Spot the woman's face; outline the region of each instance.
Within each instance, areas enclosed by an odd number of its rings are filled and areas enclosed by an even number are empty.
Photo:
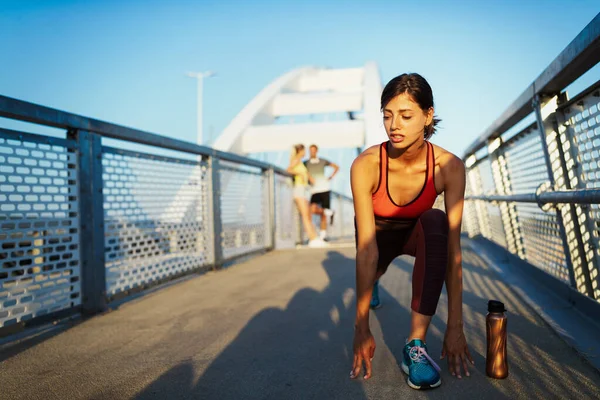
[[[432,107],[424,112],[408,93],[403,93],[391,99],[385,107],[383,111],[383,117],[385,129],[392,146],[397,149],[405,149],[417,141],[424,138],[424,127],[432,122],[434,111]]]
[[[297,152],[297,156],[300,158],[303,158],[305,154],[305,148],[303,148]]]

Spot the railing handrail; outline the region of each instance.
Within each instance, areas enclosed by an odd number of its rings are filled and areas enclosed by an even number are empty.
[[[537,194],[533,193],[506,195],[474,195],[465,197],[465,200],[480,200],[487,201],[531,203],[546,204],[596,204],[600,204],[600,189],[582,189],[578,190],[570,190],[548,191]]]
[[[555,95],[595,65],[600,61],[600,12],[594,18],[548,66],[526,89],[467,149],[464,153],[465,158],[487,145],[488,141],[501,135],[533,111],[533,102],[536,97],[546,94]]]
[[[353,201],[353,199],[352,197],[338,192],[332,191],[332,194],[334,194],[339,197],[346,200]]]
[[[224,161],[239,163],[264,169],[271,169],[280,174],[287,176],[292,176],[287,171],[274,165],[231,153],[220,151],[209,147],[140,130],[98,120],[9,97],[0,95],[0,117],[58,128],[83,130],[95,133],[104,137],[153,146],[166,149],[219,158]]]

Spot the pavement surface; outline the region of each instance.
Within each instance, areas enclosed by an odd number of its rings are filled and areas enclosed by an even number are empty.
[[[330,248],[276,251],[227,268],[182,280],[123,303],[111,312],[66,326],[60,325],[33,338],[0,349],[0,399],[396,399],[400,398],[487,399],[576,399],[600,399],[600,374],[562,339],[470,248],[464,248],[464,309],[465,331],[475,362],[471,375],[460,380],[450,375],[445,361],[439,362],[442,367],[442,387],[429,391],[416,391],[408,387],[400,365],[405,337],[409,334],[412,258],[397,258],[381,281],[382,308],[371,313],[371,326],[377,346],[371,380],[350,380],[355,296],[354,287],[354,250],[351,245]],[[485,318],[488,298],[503,300],[508,310],[508,347],[510,376],[504,381],[485,377]],[[446,296],[444,292],[428,334],[429,354],[436,358],[440,355],[446,320]]]

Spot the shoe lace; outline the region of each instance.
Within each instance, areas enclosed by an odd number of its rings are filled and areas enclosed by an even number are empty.
[[[439,372],[441,372],[441,369],[435,362],[428,354],[424,347],[418,346],[414,346],[410,348],[409,354],[410,358],[415,362],[420,363],[426,363],[427,361]]]

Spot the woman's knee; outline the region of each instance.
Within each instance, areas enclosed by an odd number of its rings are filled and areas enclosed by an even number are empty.
[[[448,220],[447,216],[445,212],[439,209],[429,209],[422,214],[419,218],[425,232],[430,233],[444,234],[447,235],[448,233]]]

